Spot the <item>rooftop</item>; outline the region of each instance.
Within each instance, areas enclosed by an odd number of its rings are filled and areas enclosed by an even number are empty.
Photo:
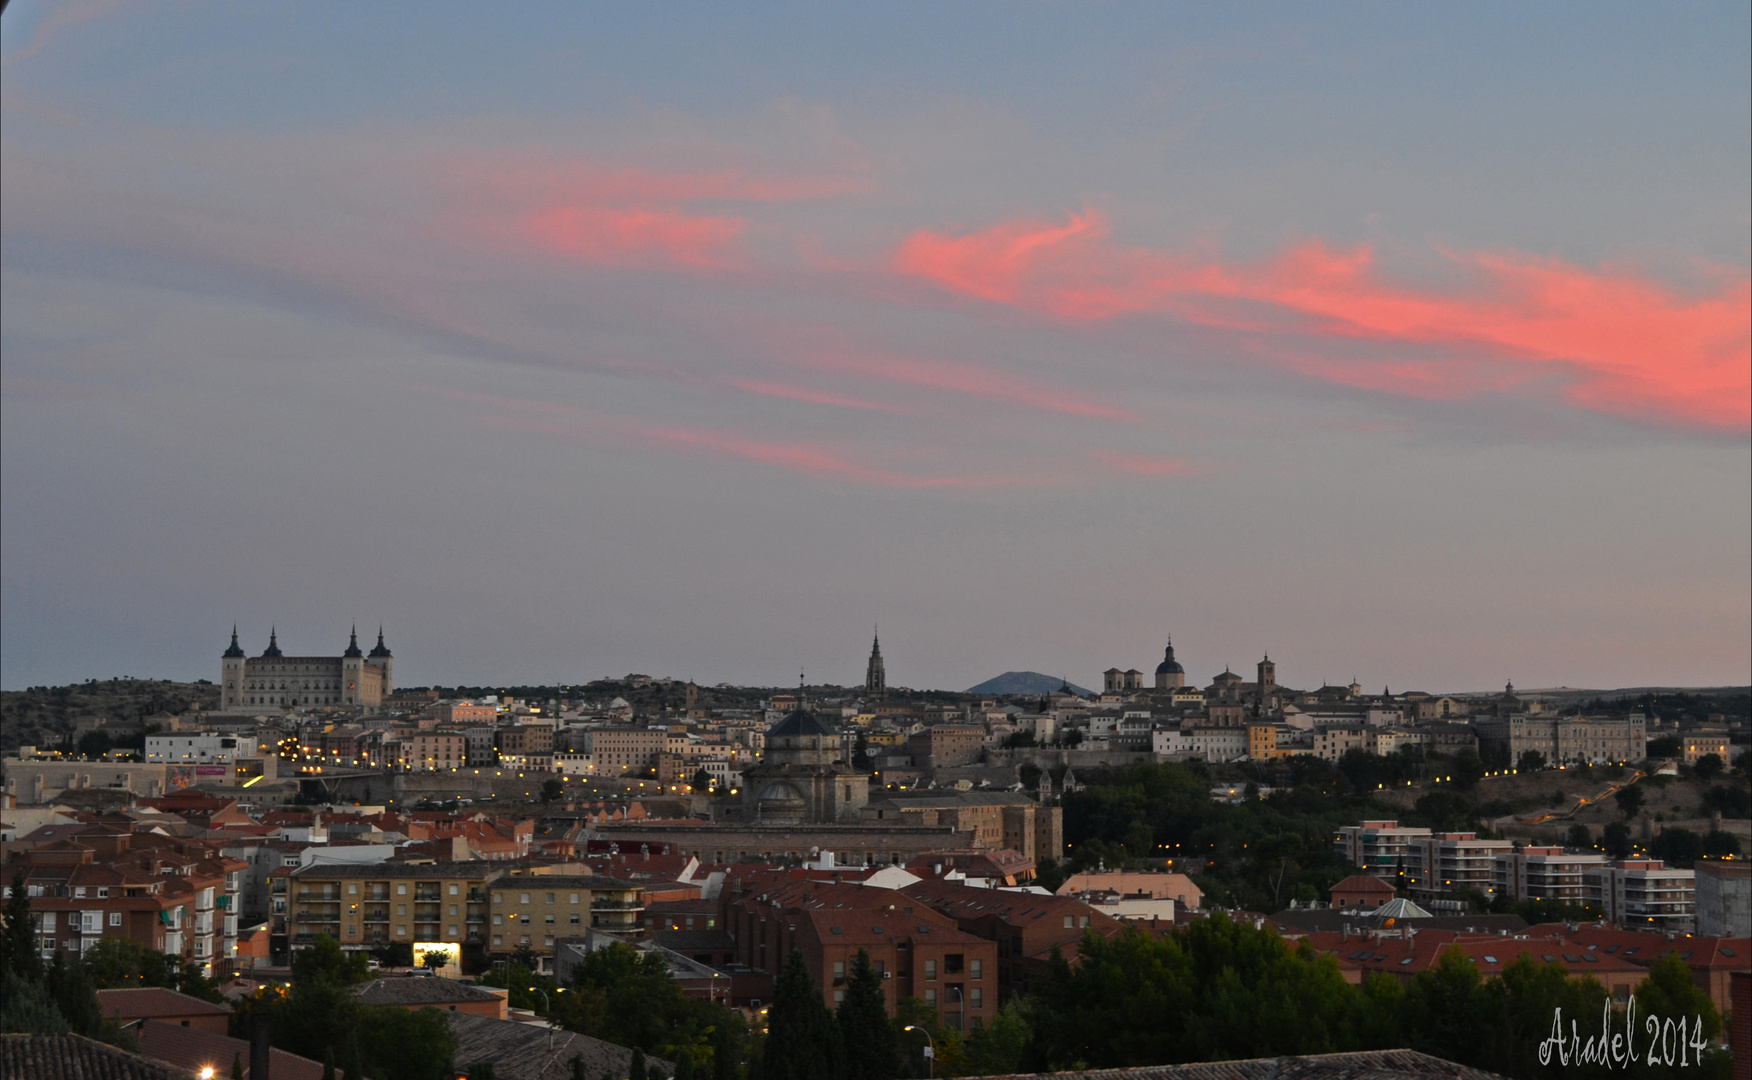
[[[52,1080],[188,1080],[190,1072],[82,1036],[70,1034],[0,1034],[0,1076]]]

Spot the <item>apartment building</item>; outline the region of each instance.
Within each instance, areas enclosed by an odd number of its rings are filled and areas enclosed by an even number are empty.
[[[1336,762],[1352,749],[1374,752],[1375,736],[1364,725],[1336,725],[1317,727],[1314,734],[1314,752],[1316,756],[1331,762]]]
[[[1666,867],[1660,859],[1627,859],[1586,870],[1585,876],[1591,888],[1596,892],[1607,919],[1625,929],[1650,929],[1686,933],[1694,929],[1696,913],[1695,871]]]
[[[440,726],[450,727],[485,726],[489,728],[495,724],[498,712],[497,705],[457,701],[453,702],[439,702],[430,708],[430,714]]]
[[[915,899],[886,889],[762,876],[749,883],[745,890],[725,894],[725,926],[734,940],[740,962],[775,972],[794,949],[799,951],[830,1009],[843,1000],[846,979],[859,948],[865,949],[883,981],[884,997],[891,1016],[901,999],[915,997],[937,1012],[944,1025],[965,1031],[983,1026],[996,1011],[1000,985],[996,942],[958,929],[954,919]]]
[[[441,942],[456,943],[485,942],[488,911],[486,878],[492,867],[487,863],[382,863],[358,865],[315,864],[269,875],[276,917],[283,904],[286,944],[295,947],[308,945],[324,932],[349,949],[363,949],[391,943]]]
[[[1270,724],[1254,724],[1246,726],[1247,740],[1247,755],[1250,761],[1266,761],[1277,757],[1277,728]]]
[[[1208,726],[1182,730],[1182,740],[1190,753],[1209,762],[1228,762],[1238,760],[1247,753],[1248,745],[1246,730],[1237,723],[1233,726]]]
[[[488,884],[491,932],[487,951],[504,955],[525,947],[543,953],[552,951],[557,938],[583,936],[586,928],[621,933],[637,933],[642,931],[643,887],[635,883],[598,875],[513,874],[495,878]]]
[[[1724,765],[1730,764],[1729,749],[1729,739],[1726,731],[1694,730],[1681,735],[1684,760],[1689,764],[1694,764],[1703,757],[1712,754],[1718,757]]]
[[[1545,900],[1599,905],[1600,899],[1587,880],[1588,871],[1605,866],[1606,856],[1595,853],[1571,853],[1558,846],[1530,846],[1517,850],[1498,853],[1494,859],[1492,884],[1495,892],[1521,900]]]
[[[422,731],[404,734],[397,739],[384,741],[385,763],[390,764],[399,771],[412,772],[448,771],[467,766],[469,761],[466,736],[459,732]]]
[[[1412,842],[1430,837],[1430,830],[1422,827],[1400,827],[1396,820],[1366,820],[1359,825],[1341,827],[1334,844],[1335,851],[1364,872],[1391,880],[1402,870],[1408,869]]]
[[[532,756],[551,757],[554,747],[554,732],[551,725],[541,724],[519,724],[514,726],[497,729],[496,746],[500,760],[516,765],[525,764]]]
[[[668,749],[669,732],[665,729],[603,728],[588,733],[585,753],[591,753],[598,775],[638,774],[657,767],[659,756]]]
[[[1513,853],[1512,841],[1479,839],[1473,832],[1446,832],[1409,840],[1407,846],[1406,885],[1413,898],[1440,899],[1470,890],[1490,897],[1495,888],[1495,861],[1499,855]]]
[[[244,862],[199,849],[179,850],[168,846],[132,849],[129,835],[96,838],[110,841],[107,852],[70,839],[30,851],[1,868],[9,895],[11,878],[21,870],[37,927],[38,945],[45,959],[59,949],[81,956],[105,938],[125,938],[194,963],[209,975],[229,973],[228,963],[237,956],[239,898]]]
[[[1699,861],[1694,869],[1697,932],[1704,935],[1723,936],[1741,933],[1752,924],[1752,864],[1740,860],[1735,862]]]
[[[908,738],[907,747],[916,767],[941,767],[973,764],[980,761],[983,753],[985,734],[984,728],[978,725],[938,724],[913,734]]]
[[[145,737],[144,758],[147,763],[196,764],[220,764],[233,762],[240,758],[258,757],[256,737],[208,732],[197,734],[149,735]]]

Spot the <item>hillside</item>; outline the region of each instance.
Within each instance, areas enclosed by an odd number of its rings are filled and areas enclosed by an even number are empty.
[[[163,714],[179,715],[195,709],[214,709],[219,703],[219,688],[209,683],[180,683],[156,680],[116,679],[56,687],[33,687],[26,690],[0,692],[0,748],[9,751],[21,745],[51,746],[72,734],[101,727],[118,735],[137,734],[148,717]]]
[[[1010,671],[969,688],[966,693],[997,696],[1016,695],[1043,695],[1058,691],[1063,686],[1069,685],[1071,692],[1083,696],[1093,696],[1093,692],[1074,684],[1069,684],[1059,676],[1051,676],[1031,671]]]

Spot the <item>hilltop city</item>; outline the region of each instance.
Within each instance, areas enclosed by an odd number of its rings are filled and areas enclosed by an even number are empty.
[[[96,994],[96,1023],[131,1026],[143,1054],[173,1063],[251,1061],[250,1016],[325,979],[348,988],[351,1014],[273,1030],[274,1053],[356,1075],[397,1076],[361,1042],[366,1024],[428,1023],[458,1069],[482,1060],[513,1080],[563,1063],[577,1075],[724,1076],[795,1053],[803,1075],[1001,1074],[1021,1069],[1202,1060],[1190,1049],[1086,1045],[1077,980],[1126,970],[1126,948],[1192,949],[1202,934],[1275,941],[1282,979],[1333,978],[1335,1001],[1386,981],[1413,998],[1454,963],[1484,987],[1518,963],[1550,965],[1620,1004],[1673,965],[1725,1039],[1725,1017],[1748,1002],[1729,977],[1752,957],[1752,800],[1747,793],[1747,691],[1446,693],[1280,685],[1269,655],[1244,674],[1191,679],[1168,641],[1153,671],[1110,667],[1097,690],[1017,671],[958,694],[891,686],[878,638],[857,686],[737,687],[644,676],[552,687],[398,687],[385,633],[325,655],[290,655],[276,633],[252,656],[234,627],[211,682],[165,686],[136,681],[9,693],[0,850],[9,903],[9,978],[49,977],[44,1006],[79,1013],[78,994]],[[1410,1006],[1387,1035],[1285,1042],[1286,1052],[1375,1052],[1428,1039]],[[840,1061],[810,1064],[823,1035],[786,1050],[807,1008],[827,1018]],[[609,1019],[634,970],[648,975],[638,1027]],[[1475,1045],[1440,1056],[1506,1072]],[[74,696],[113,704],[68,711]]]

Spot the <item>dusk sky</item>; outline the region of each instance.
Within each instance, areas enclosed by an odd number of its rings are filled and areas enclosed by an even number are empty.
[[[234,621],[248,650],[330,655],[384,624],[401,685],[569,682],[636,672],[716,683],[858,682],[878,622],[891,684],[959,690],[1009,669],[1035,669],[1094,686],[1107,666],[1153,668],[1170,633],[1193,682],[1271,655],[1288,687],[1359,679],[1369,691],[1752,682],[1752,17],[1747,3],[1394,5],[928,4],[693,5],[11,2],[0,24],[0,362],[0,682],[8,689],[114,676],[213,680]]]

